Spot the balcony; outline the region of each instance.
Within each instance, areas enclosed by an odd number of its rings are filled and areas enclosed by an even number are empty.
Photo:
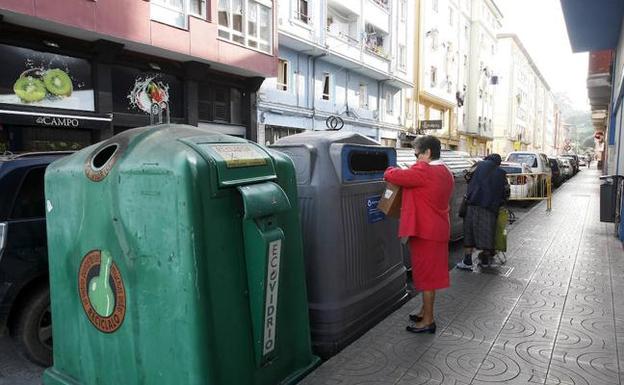
[[[611,65],[613,58],[613,51],[609,50],[602,51],[592,52],[591,51],[589,59],[587,83],[588,95],[592,107],[606,107],[609,103],[611,95]]]

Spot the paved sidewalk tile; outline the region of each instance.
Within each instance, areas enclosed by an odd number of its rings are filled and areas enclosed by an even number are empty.
[[[436,335],[412,335],[404,331],[409,312],[420,307],[420,298],[416,297],[342,352],[325,363],[301,383],[307,385],[385,384],[402,385],[535,384],[548,385],[616,385],[624,378],[624,254],[622,244],[614,236],[613,225],[599,223],[599,184],[597,171],[583,171],[559,189],[553,199],[553,211],[547,212],[543,202],[510,231],[506,266],[512,269],[505,275],[479,274],[455,270],[451,271],[451,287],[437,294],[436,321],[438,328]]]

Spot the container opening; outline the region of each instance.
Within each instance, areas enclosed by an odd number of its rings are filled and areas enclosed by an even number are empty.
[[[350,171],[354,174],[360,174],[383,173],[389,166],[389,161],[388,154],[384,152],[363,152],[353,151],[349,157],[349,165]]]
[[[99,170],[103,168],[109,160],[113,157],[119,146],[118,144],[112,144],[105,147],[98,152],[93,158],[92,162],[92,166],[95,170]]]

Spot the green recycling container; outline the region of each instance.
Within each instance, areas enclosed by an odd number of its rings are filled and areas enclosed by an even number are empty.
[[[319,363],[311,352],[307,304],[294,167],[289,158],[251,142],[182,125],[163,125],[132,129],[49,165],[45,178],[47,225],[55,365],[44,372],[44,384],[120,385],[150,384],[270,385],[295,383]]]

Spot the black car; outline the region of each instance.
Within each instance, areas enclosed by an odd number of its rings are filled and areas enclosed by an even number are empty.
[[[578,173],[579,170],[580,172],[580,163],[578,155],[570,154],[561,155],[561,157],[564,157],[570,159],[571,162],[574,170],[574,174]]]
[[[552,157],[549,157],[548,159],[552,172],[552,184],[556,187],[560,186],[564,181],[565,177],[562,172],[562,171],[559,166],[559,162],[556,158]]]
[[[49,366],[52,362],[52,338],[49,291],[44,188],[44,175],[46,167],[55,160],[68,154],[66,151],[52,153],[32,153],[13,156],[0,156],[0,334],[9,333],[15,340],[21,351],[31,360],[42,365]]]

